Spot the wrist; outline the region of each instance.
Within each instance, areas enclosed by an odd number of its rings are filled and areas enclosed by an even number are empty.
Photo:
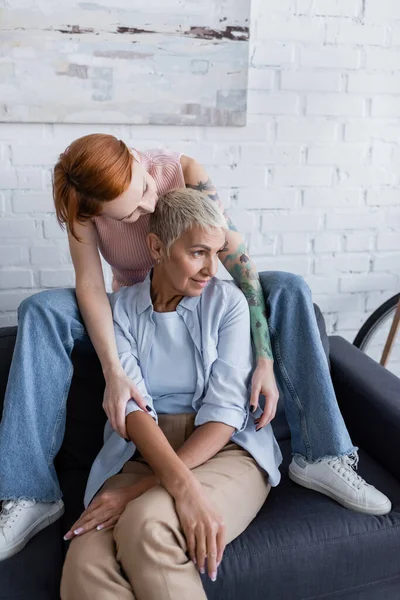
[[[124,372],[121,365],[119,361],[115,363],[110,363],[104,366],[102,366],[103,375],[106,381],[114,377],[119,376],[124,373]]]
[[[190,497],[192,495],[197,493],[196,491],[199,485],[198,481],[189,470],[188,476],[184,477],[180,477],[170,481],[165,486],[168,491],[173,498],[178,501],[186,497]]]
[[[263,356],[259,356],[257,359],[257,364],[263,364],[272,365],[274,361],[273,358],[271,358]]]

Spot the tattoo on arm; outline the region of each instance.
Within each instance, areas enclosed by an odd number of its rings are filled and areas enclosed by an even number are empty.
[[[219,202],[220,200],[219,196],[215,188],[215,187],[210,178],[208,178],[207,181],[198,181],[196,185],[192,184],[186,183],[186,187],[190,189],[199,190],[197,191],[205,192],[210,199],[214,201]],[[224,215],[228,225],[229,230],[234,231],[238,231],[230,218],[224,210]]]

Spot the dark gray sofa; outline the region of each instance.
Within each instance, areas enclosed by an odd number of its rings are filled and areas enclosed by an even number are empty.
[[[327,338],[321,313],[316,306],[317,318],[325,350],[330,360],[332,377],[340,406],[353,440],[360,448],[360,474],[391,498],[394,510],[388,515],[380,517],[367,516],[349,511],[326,497],[296,485],[288,479],[287,469],[290,458],[290,436],[281,401],[273,427],[285,459],[281,469],[283,475],[281,484],[272,491],[264,506],[246,531],[228,546],[215,584],[204,575],[203,583],[210,600],[329,600],[400,600],[400,380],[371,360],[342,338],[335,336]],[[57,458],[57,467],[66,506],[65,517],[36,536],[20,554],[0,563],[0,600],[59,600],[58,588],[66,544],[62,541],[62,535],[81,512],[84,487],[91,463],[101,445],[105,418],[101,406],[104,382],[97,357],[87,344],[81,343],[75,347],[73,354],[74,374],[68,401],[66,433],[62,448]],[[16,328],[2,328],[0,332],[0,412],[15,340]]]

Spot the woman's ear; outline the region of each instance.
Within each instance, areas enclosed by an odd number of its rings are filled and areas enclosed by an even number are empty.
[[[158,236],[154,233],[148,233],[147,238],[147,245],[151,255],[154,260],[162,259],[165,252],[164,245]]]

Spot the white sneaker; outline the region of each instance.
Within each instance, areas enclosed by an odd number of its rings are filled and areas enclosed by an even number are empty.
[[[0,561],[8,558],[22,550],[30,539],[37,533],[60,518],[64,513],[64,504],[62,500],[50,503],[36,502],[35,500],[22,499],[18,500],[4,500],[0,516]]]
[[[302,486],[322,493],[330,497],[347,508],[355,511],[373,515],[384,515],[391,511],[391,503],[389,499],[374,487],[366,483],[354,470],[357,466],[358,458],[345,456],[323,459],[315,463],[308,463],[303,457],[295,456],[289,467],[289,475],[290,479]]]

